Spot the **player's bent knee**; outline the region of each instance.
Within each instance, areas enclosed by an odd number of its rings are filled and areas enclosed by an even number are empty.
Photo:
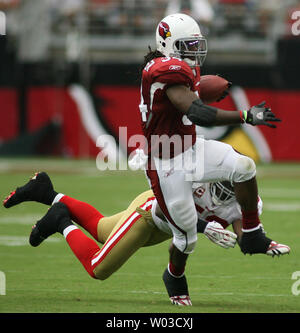
[[[183,253],[188,254],[192,253],[194,250],[196,246],[198,237],[197,238],[197,233],[192,233],[194,234],[192,234],[189,233],[184,235],[185,234],[178,235],[180,234],[175,234],[173,238],[173,243],[177,249]]]
[[[173,239],[173,243],[176,247],[177,249],[183,253],[187,254],[191,254],[194,250],[197,242],[190,242],[178,241],[175,239]]]
[[[99,265],[93,270],[94,276],[95,279],[102,280],[102,281],[107,279],[108,278],[112,275],[114,271],[105,269],[102,268],[101,265]]]
[[[197,214],[194,205],[191,206],[190,204],[191,203],[184,200],[177,200],[179,201],[175,201],[169,205],[169,210],[174,221],[177,226],[186,231],[191,228],[191,227],[197,223]]]
[[[195,242],[188,243],[186,249],[184,251],[185,254],[190,254],[194,251],[197,241]]]
[[[256,174],[256,166],[254,160],[249,157],[243,155],[239,155],[236,161],[235,170],[233,180],[235,182],[243,182],[252,179]]]

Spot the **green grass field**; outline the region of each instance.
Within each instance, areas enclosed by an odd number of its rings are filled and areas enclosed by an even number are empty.
[[[28,238],[32,225],[45,214],[48,208],[37,203],[25,203],[10,209],[0,208],[0,270],[6,275],[6,295],[0,295],[0,313],[184,313],[300,313],[300,296],[292,294],[292,273],[300,270],[300,225],[299,221],[300,205],[300,165],[294,164],[258,166],[258,178],[260,193],[264,203],[262,221],[268,236],[291,247],[291,254],[277,259],[263,255],[244,256],[238,247],[229,250],[225,250],[213,244],[200,234],[196,250],[189,258],[186,271],[193,307],[173,307],[168,299],[161,277],[168,261],[168,242],[152,247],[142,249],[111,277],[103,282],[91,279],[77,260],[61,235],[52,236],[38,248],[31,248],[28,243]],[[94,161],[77,161],[49,159],[0,159],[0,194],[3,199],[9,192],[29,179],[35,171],[47,171],[51,177],[57,191],[62,192],[93,205],[106,216],[125,208],[137,194],[149,187],[142,172],[119,171],[101,172],[97,170]]]

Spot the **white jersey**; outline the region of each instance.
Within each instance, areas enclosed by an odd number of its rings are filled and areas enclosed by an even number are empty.
[[[234,200],[229,203],[225,205],[214,205],[211,195],[209,183],[199,183],[193,182],[193,195],[196,208],[199,219],[203,219],[209,222],[215,221],[219,223],[225,228],[232,223],[237,220],[242,220],[242,214],[240,206],[236,200]],[[258,200],[258,205],[259,215],[262,211],[262,202],[260,198]]]
[[[212,199],[211,194],[209,188],[210,183],[201,183],[193,182],[193,196],[195,205],[197,212],[198,218],[210,222],[214,221],[220,223],[225,229],[236,220],[242,220],[242,215],[240,206],[236,200],[233,201],[228,204],[224,205],[214,205]],[[152,207],[152,215],[154,222],[159,229],[169,234],[173,234],[172,233],[167,223],[159,218],[155,214],[155,209],[157,204],[156,199]],[[262,212],[263,203],[261,199],[262,198],[258,197],[258,210],[260,216]]]

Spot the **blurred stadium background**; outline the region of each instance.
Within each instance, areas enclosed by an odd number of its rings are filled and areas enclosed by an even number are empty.
[[[129,171],[100,173],[96,166],[96,159],[101,149],[96,146],[97,138],[103,134],[113,135],[125,155],[136,147],[128,147],[129,136],[141,133],[138,114],[139,94],[139,69],[149,45],[155,49],[155,28],[160,19],[169,13],[181,11],[190,14],[198,21],[208,41],[208,55],[201,74],[220,74],[233,83],[230,95],[217,105],[228,110],[243,108],[265,101],[282,121],[276,130],[264,127],[252,127],[247,125],[197,129],[201,135],[230,143],[238,150],[254,158],[257,163],[260,189],[264,202],[264,224],[275,239],[290,246],[294,254],[278,261],[258,256],[245,259],[237,248],[229,256],[207,241],[199,242],[200,261],[197,256],[192,256],[189,271],[195,312],[299,312],[299,301],[291,292],[291,274],[300,269],[296,254],[299,249],[299,227],[300,127],[300,23],[300,0],[148,0],[0,0],[0,9],[6,16],[6,34],[0,36],[0,183],[2,198],[15,187],[21,184],[37,170],[49,171],[57,187],[66,193],[89,203],[109,214],[125,208],[137,193],[148,188],[143,172],[134,173]],[[145,250],[101,287],[89,278],[58,236],[37,251],[26,245],[30,227],[44,213],[45,207],[34,204],[19,205],[12,211],[1,208],[0,225],[0,271],[5,272],[7,279],[7,295],[0,298],[0,312],[112,312],[162,312],[179,311],[170,307],[161,280],[161,273],[167,261],[167,244]],[[151,260],[154,272],[148,273],[145,258]],[[119,127],[126,127],[126,135],[119,136]],[[41,258],[48,258],[40,270]],[[203,260],[207,255],[211,260]]]
[[[202,27],[203,34],[207,37],[209,51],[201,74],[220,74],[233,83],[232,95],[217,105],[226,109],[244,108],[264,100],[283,121],[275,131],[265,128],[250,128],[246,126],[198,129],[201,134],[228,142],[241,151],[251,156],[257,161],[300,161],[300,150],[296,148],[300,141],[298,126],[300,118],[299,107],[300,41],[297,18],[291,14],[300,10],[300,2],[296,0],[196,0],[192,1],[166,0],[143,1],[139,0],[0,0],[0,10],[6,14],[6,35],[0,37],[1,56],[0,61],[0,156],[32,155],[55,156],[66,158],[94,158],[100,151],[95,142],[98,136],[105,133],[114,135],[122,148],[126,149],[128,137],[133,134],[140,133],[140,124],[137,115],[137,106],[139,102],[139,67],[150,46],[155,49],[155,29],[158,21],[168,13],[182,11],[194,17]],[[127,126],[127,137],[118,138],[119,126]]]

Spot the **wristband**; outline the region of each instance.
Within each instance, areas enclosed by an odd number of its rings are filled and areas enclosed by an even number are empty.
[[[240,111],[240,116],[242,124],[243,123],[245,123],[247,119],[247,110],[242,110],[244,111]]]

